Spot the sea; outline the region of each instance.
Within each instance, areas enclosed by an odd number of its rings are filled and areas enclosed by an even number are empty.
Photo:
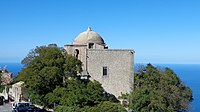
[[[187,86],[191,88],[193,92],[193,97],[194,99],[191,104],[190,112],[200,112],[200,64],[152,64],[156,67],[158,66],[162,68],[167,67],[173,70],[185,84]],[[0,63],[0,66],[1,68],[6,67],[6,68],[8,71],[13,73],[13,77],[16,77],[23,67],[23,65],[19,63]],[[141,65],[139,64],[135,64],[135,68],[137,69],[137,65]]]

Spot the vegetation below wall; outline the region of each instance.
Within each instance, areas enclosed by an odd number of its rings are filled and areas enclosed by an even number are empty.
[[[150,64],[149,63],[146,67],[142,66],[138,67],[140,68],[135,75],[135,79],[134,88],[130,95],[125,95],[122,97],[126,99],[130,102],[129,103],[128,107],[134,111],[139,112],[156,112],[154,111],[163,112],[181,112],[188,111],[189,107],[189,103],[193,100],[192,96],[192,92],[190,88],[185,86],[183,82],[180,79],[171,69],[167,68],[159,70],[160,69],[156,68]]]
[[[3,85],[0,85],[0,93],[2,93],[5,88]]]

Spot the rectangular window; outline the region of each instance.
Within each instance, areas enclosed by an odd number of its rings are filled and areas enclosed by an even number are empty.
[[[89,43],[89,49],[93,49],[94,43]]]
[[[107,67],[103,67],[103,76],[104,76],[108,75],[108,71]]]

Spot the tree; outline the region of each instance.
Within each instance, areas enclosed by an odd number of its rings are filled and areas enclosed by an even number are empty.
[[[64,55],[66,60],[65,61],[64,65],[63,63],[64,72],[64,76],[65,78],[69,77],[76,78],[81,78],[77,76],[77,71],[79,74],[82,70],[82,66],[80,65],[82,65],[81,61],[76,58],[72,56],[67,55],[67,53],[65,53],[65,55]],[[80,66],[77,66],[78,65]]]
[[[101,102],[108,101],[115,103],[118,103],[118,101],[113,95],[106,93],[99,82],[95,81],[82,82],[81,80],[73,79],[70,80],[68,80],[67,85],[67,87],[57,87],[53,92],[48,94],[46,97],[48,103],[50,104],[55,103],[62,106],[64,108],[66,108],[65,106],[69,107],[73,107],[76,106],[80,108],[88,107],[92,107],[97,105],[101,103]],[[70,108],[68,108],[68,109],[72,109]]]
[[[189,103],[193,100],[192,96],[192,92],[190,88],[185,86],[184,84],[172,70],[168,68],[166,68],[163,70],[159,70],[151,65],[152,64],[148,64],[147,66],[140,69],[135,76],[135,81],[134,90],[131,92],[132,93],[125,98],[129,100],[129,108],[130,108],[135,111],[139,111],[143,112],[150,111],[154,112],[155,111],[163,111],[178,112],[187,111],[189,108]]]
[[[127,110],[119,103],[115,103],[108,101],[104,101],[97,105],[92,107],[86,106],[82,108],[81,108],[78,106],[57,106],[55,109],[55,111],[60,112],[127,112]]]
[[[126,112],[127,110],[119,103],[115,103],[107,101],[103,102],[102,102],[95,107],[88,109],[87,112]]]
[[[65,81],[62,80],[65,79],[69,79],[65,77],[68,76],[67,72],[74,73],[81,72],[81,62],[76,58],[70,55],[66,55],[61,49],[57,47],[51,46],[45,47],[47,46],[42,46],[40,47],[36,47],[36,49],[32,50],[22,62],[25,66],[25,67],[19,74],[16,79],[17,81],[21,80],[25,81],[26,87],[28,88],[31,99],[36,103],[46,105],[45,99],[44,99],[47,94],[53,91],[56,87],[57,86],[63,86]],[[73,67],[73,69],[66,69],[66,65],[67,66]]]

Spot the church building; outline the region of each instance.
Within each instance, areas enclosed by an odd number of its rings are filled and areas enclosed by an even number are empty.
[[[128,93],[133,89],[134,81],[134,50],[132,49],[109,49],[108,47],[101,36],[97,33],[93,31],[92,31],[90,27],[88,27],[88,29],[78,35],[72,44],[66,45],[64,47],[68,54],[71,54],[81,60],[83,64],[82,68],[83,70],[84,71],[80,74],[82,78],[86,78],[90,77],[90,80],[96,80],[100,82],[105,90],[106,91],[116,96],[117,97],[121,95],[121,93],[126,94],[124,93]]]

